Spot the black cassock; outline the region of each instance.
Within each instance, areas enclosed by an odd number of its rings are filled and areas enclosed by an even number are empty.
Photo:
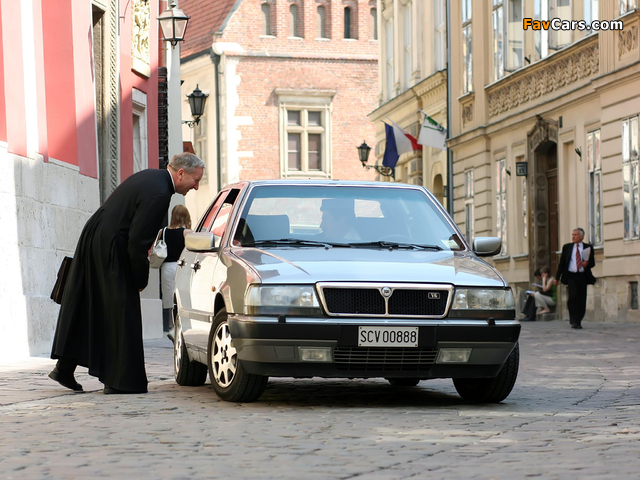
[[[64,291],[51,357],[70,359],[89,369],[89,374],[96,377],[107,386],[126,391],[147,391],[147,384],[144,357],[139,289],[143,289],[148,283],[149,266],[147,255],[167,213],[174,187],[168,171],[149,169],[130,176],[117,188],[87,222],[81,234],[70,269]]]

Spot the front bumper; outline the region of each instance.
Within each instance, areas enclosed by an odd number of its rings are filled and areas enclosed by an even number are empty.
[[[451,319],[414,321],[391,319],[373,321],[361,318],[297,318],[261,317],[229,314],[228,321],[231,335],[242,366],[248,373],[279,377],[323,377],[364,378],[382,377],[389,378],[411,377],[424,379],[433,378],[484,378],[495,377],[518,341],[521,326],[517,320],[496,320],[495,325],[483,320]],[[418,347],[410,348],[384,347],[358,347],[358,326],[419,327]],[[472,348],[467,364],[437,363],[438,353],[441,348]],[[299,347],[318,347],[331,348],[331,362],[318,362],[300,361]]]

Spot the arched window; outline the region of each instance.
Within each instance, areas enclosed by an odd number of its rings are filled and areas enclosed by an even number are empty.
[[[290,37],[300,37],[299,13],[299,6],[293,3],[290,7]]]
[[[371,8],[370,11],[370,38],[373,39],[377,40],[378,38],[378,34],[377,13],[377,8]]]
[[[326,8],[320,4],[317,9],[317,38],[328,38],[327,34],[326,15]]]
[[[262,16],[261,35],[272,35],[271,26],[271,7],[268,3],[263,3],[261,6]]]
[[[352,35],[351,23],[352,15],[351,8],[349,7],[345,7],[344,10],[344,39],[353,38]]]

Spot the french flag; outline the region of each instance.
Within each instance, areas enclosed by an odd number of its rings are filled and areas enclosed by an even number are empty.
[[[386,146],[382,164],[387,167],[391,168],[395,168],[400,155],[414,151],[422,151],[422,145],[418,144],[417,139],[408,133],[393,121],[387,118],[391,124],[391,126],[385,122],[386,140]]]

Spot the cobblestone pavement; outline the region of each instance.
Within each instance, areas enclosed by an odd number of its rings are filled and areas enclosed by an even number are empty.
[[[521,478],[640,478],[640,325],[624,323],[585,323],[582,331],[571,330],[565,321],[523,323],[520,374],[512,394],[500,405],[468,405],[458,397],[450,380],[422,381],[418,387],[393,387],[383,380],[272,379],[259,403],[235,404],[219,401],[208,385],[196,388],[180,387],[173,382],[171,343],[166,339],[146,343],[150,391],[147,395],[105,396],[98,381],[79,371],[78,379],[89,392],[75,395],[46,377],[54,361],[38,357],[19,364],[0,366],[0,478],[276,478],[288,479]]]

